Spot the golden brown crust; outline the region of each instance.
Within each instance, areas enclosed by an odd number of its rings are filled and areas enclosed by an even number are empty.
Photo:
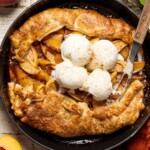
[[[132,38],[134,30],[133,29],[130,25],[123,21],[118,19],[108,18],[107,18],[92,10],[78,9],[66,9],[56,8],[53,8],[46,10],[34,16],[33,16],[27,21],[16,31],[14,33],[10,38],[11,38],[12,44],[14,48],[13,52],[16,54],[16,58],[19,60],[23,60],[23,58],[31,45],[34,41],[39,41],[47,35],[64,27],[68,28],[69,29],[79,31],[89,36],[96,36],[101,38],[114,39],[121,39],[128,44],[132,42]]]
[[[130,88],[128,88],[125,95],[121,100],[122,101],[117,101],[111,105],[107,106],[104,106],[94,109],[93,112],[94,117],[98,118],[96,119],[101,119],[101,120],[106,118],[110,118],[115,115],[116,116],[120,115],[123,111],[124,112],[127,107],[129,107],[129,106],[136,94],[139,90],[140,89],[143,87],[143,84],[139,84],[138,81],[139,80],[135,81],[130,85]]]
[[[107,114],[105,114],[103,106],[94,110],[86,109],[84,105],[80,105],[86,102],[76,102],[73,100],[54,91],[52,91],[44,96],[36,94],[30,89],[30,97],[28,93],[25,97],[25,91],[29,90],[17,85],[12,82],[8,84],[9,90],[9,94],[11,101],[12,105],[12,109],[15,111],[15,115],[21,118],[21,121],[30,125],[33,127],[49,132],[56,134],[63,137],[71,137],[83,135],[87,134],[90,135],[105,133],[110,133],[119,129],[124,126],[131,125],[136,121],[139,116],[140,112],[144,107],[143,102],[143,85],[140,81],[136,80],[131,83],[121,102],[116,102],[106,107]],[[40,100],[39,102],[40,97],[44,97]],[[87,111],[84,113],[85,109]],[[24,98],[21,96],[24,95]],[[13,90],[18,89],[19,90]],[[15,94],[10,94],[13,93]]]

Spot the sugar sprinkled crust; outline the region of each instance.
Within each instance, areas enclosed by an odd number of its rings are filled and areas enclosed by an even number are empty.
[[[129,25],[123,21],[118,19],[111,18],[107,18],[103,16],[95,11],[91,10],[80,9],[66,9],[56,8],[53,8],[46,10],[34,16],[29,19],[17,30],[10,36],[14,49],[14,53],[16,53],[16,58],[18,58],[18,60],[23,60],[23,58],[31,45],[35,40],[39,41],[45,37],[47,35],[64,27],[65,27],[72,30],[79,31],[89,36],[97,36],[101,38],[114,39],[120,39],[129,44],[132,42],[132,38],[134,31],[134,29]]]

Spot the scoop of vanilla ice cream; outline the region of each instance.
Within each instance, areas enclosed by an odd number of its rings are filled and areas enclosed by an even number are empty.
[[[114,44],[108,40],[100,40],[96,42],[92,45],[91,49],[93,53],[93,56],[91,61],[88,65],[87,68],[91,70],[98,69],[98,68],[102,68],[108,70],[113,68],[117,60],[118,55],[118,51]]]
[[[68,60],[72,62],[74,65],[79,66],[83,66],[87,64],[90,60],[90,50],[91,44],[88,39],[87,40],[84,36],[77,34],[70,34],[63,42],[61,45],[61,52],[63,60],[66,61]]]
[[[73,90],[77,89],[82,87],[82,86],[86,80],[88,76],[87,70],[86,69],[82,67],[74,66],[69,62],[63,62],[61,63],[56,66],[55,75],[56,80],[60,86],[61,87],[67,88]]]
[[[93,98],[98,101],[107,99],[111,93],[112,91],[112,84],[110,74],[106,71],[104,71],[100,69],[98,69],[94,70],[88,77],[87,80],[84,84],[82,88],[84,91],[88,92],[93,95]]]

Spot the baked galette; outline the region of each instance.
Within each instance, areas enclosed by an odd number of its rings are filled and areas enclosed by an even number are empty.
[[[14,114],[23,122],[35,128],[64,137],[72,137],[86,135],[109,134],[125,126],[131,125],[135,123],[144,107],[144,89],[146,85],[144,72],[142,70],[145,64],[143,56],[143,49],[140,50],[134,63],[134,69],[132,78],[130,84],[121,100],[118,100],[121,90],[124,88],[125,78],[117,91],[113,90],[114,85],[118,83],[129,54],[134,32],[134,28],[124,21],[114,18],[108,18],[93,10],[82,9],[50,8],[31,17],[17,30],[10,36],[11,42],[11,46],[9,58],[9,67],[10,81],[8,84],[8,92]]]

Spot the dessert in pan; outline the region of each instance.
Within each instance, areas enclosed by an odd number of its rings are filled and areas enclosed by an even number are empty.
[[[64,137],[73,137],[85,135],[109,134],[125,126],[133,125],[144,108],[144,89],[146,85],[145,75],[143,71],[145,63],[142,47],[134,63],[134,73],[132,77],[131,82],[121,100],[118,100],[120,93],[124,86],[126,79],[124,79],[117,92],[113,90],[114,85],[118,83],[129,54],[134,32],[134,28],[124,21],[114,18],[108,18],[93,10],[84,9],[78,8],[74,9],[58,8],[50,8],[31,17],[18,29],[10,36],[11,42],[11,48],[9,58],[9,67],[10,81],[8,84],[8,92],[14,114],[23,122],[35,128]]]

